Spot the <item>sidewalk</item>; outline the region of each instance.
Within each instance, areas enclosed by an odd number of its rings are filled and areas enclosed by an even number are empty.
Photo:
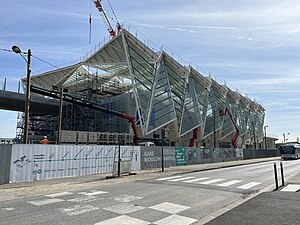
[[[280,187],[278,191],[268,192],[262,193],[242,204],[205,224],[210,225],[250,225],[254,224],[273,225],[296,225],[300,224],[300,192],[284,192],[280,190],[284,189]],[[300,186],[300,172],[288,179],[285,187],[291,184],[295,185]]]
[[[3,201],[35,195],[41,195],[47,193],[51,190],[52,191],[69,191],[74,190],[80,188],[91,188],[93,187],[98,188],[102,186],[110,185],[115,183],[130,182],[141,180],[152,179],[159,178],[165,176],[171,176],[176,174],[180,174],[192,172],[216,169],[256,163],[271,161],[280,159],[280,157],[273,157],[271,158],[265,158],[246,160],[232,161],[215,163],[199,164],[185,166],[171,167],[167,167],[164,172],[161,172],[161,168],[151,169],[146,170],[136,171],[137,175],[127,176],[122,176],[121,178],[111,179],[106,179],[107,176],[111,176],[111,174],[98,174],[83,176],[60,178],[36,181],[26,182],[13,183],[0,185],[0,202]]]

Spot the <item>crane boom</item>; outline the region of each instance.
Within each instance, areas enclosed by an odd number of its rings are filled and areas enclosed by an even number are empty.
[[[111,37],[115,37],[116,36],[116,32],[111,25],[111,24],[104,10],[102,5],[101,0],[92,0],[96,8],[97,8],[101,15],[103,20],[107,27],[109,33]],[[118,26],[118,31],[119,29],[119,24]]]

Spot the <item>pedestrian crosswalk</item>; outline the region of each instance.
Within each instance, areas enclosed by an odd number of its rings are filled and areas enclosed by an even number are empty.
[[[58,212],[60,215],[64,215],[69,217],[76,216],[80,216],[84,214],[96,215],[98,221],[93,220],[90,224],[99,225],[121,224],[136,225],[150,224],[165,225],[169,224],[176,225],[189,225],[197,221],[197,219],[188,216],[192,214],[187,212],[187,215],[178,215],[176,214],[191,210],[190,206],[168,202],[161,202],[150,204],[148,204],[143,201],[138,201],[144,198],[144,197],[125,194],[114,196],[110,196],[109,192],[93,190],[89,190],[88,192],[63,192],[48,194],[40,197],[36,200],[27,201],[28,204],[33,205],[33,207],[43,207],[46,209],[47,205],[51,205],[49,209],[54,213]],[[194,178],[195,177],[183,177],[179,176],[177,177],[173,176],[173,182]],[[0,212],[5,210],[6,211],[14,210],[14,208],[0,208]],[[146,216],[150,213],[154,213],[160,217],[152,217]],[[143,213],[135,213],[139,211],[143,211]]]
[[[169,176],[171,177],[166,177],[155,179],[158,181],[173,182],[177,182],[190,183],[204,185],[213,185],[221,187],[234,187],[238,189],[240,189],[247,190],[258,186],[262,184],[261,182],[257,182],[253,181],[249,182],[241,180],[227,180],[223,178],[219,178],[201,177],[198,178],[189,176],[185,177],[186,176]]]

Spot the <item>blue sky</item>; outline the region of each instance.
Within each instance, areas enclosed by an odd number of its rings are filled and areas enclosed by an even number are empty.
[[[175,0],[110,0],[119,20],[128,22],[158,46],[163,45],[188,62],[199,65],[199,71],[206,75],[210,74],[220,83],[226,82],[232,89],[237,90],[262,104],[266,110],[266,121],[268,133],[275,134],[282,141],[283,133],[291,133],[287,138],[292,141],[300,136],[299,124],[300,118],[300,53],[300,0],[187,0],[183,1]],[[32,50],[32,54],[55,65],[67,65],[82,56],[107,36],[107,31],[98,12],[89,0],[79,0],[49,1],[31,0],[23,1],[12,0],[1,2],[0,15],[1,26],[0,37],[0,49],[10,49],[12,45],[18,45],[23,51]],[[2,88],[5,76],[7,80],[7,90],[17,91],[18,81],[25,76],[26,64],[20,56],[8,52],[0,51],[0,87]],[[0,110],[0,137],[14,137],[15,133],[17,113],[8,112]],[[32,67],[32,73],[37,74],[41,71],[45,71],[50,66],[33,58]],[[91,11],[93,19],[92,32],[92,42],[89,46],[89,29],[88,16]],[[111,15],[107,1],[103,0],[106,11]]]

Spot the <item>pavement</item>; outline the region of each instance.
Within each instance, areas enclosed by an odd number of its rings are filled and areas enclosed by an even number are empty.
[[[264,190],[253,195],[246,199],[225,208],[201,220],[197,224],[219,225],[234,224],[270,224],[274,225],[279,224],[300,224],[299,214],[300,212],[300,192],[285,192],[281,190],[291,184],[300,186],[300,172],[286,178],[285,186],[274,192],[274,185],[267,190]],[[99,174],[76,177],[71,177],[28,182],[13,183],[0,185],[0,202],[34,195],[39,195],[47,193],[50,191],[61,191],[89,187],[89,188],[110,185],[114,183],[120,183],[131,182],[140,180],[153,179],[165,176],[169,176],[186,173],[216,169],[256,163],[277,160],[281,157],[274,157],[272,158],[266,158],[224,162],[192,165],[177,167],[167,167],[163,173],[160,168],[138,171],[132,176],[125,176],[115,179],[105,179],[112,174]]]
[[[279,189],[261,193],[232,209],[221,215],[217,215],[216,218],[205,224],[210,225],[253,225],[251,224],[260,225],[260,224],[267,225],[300,225],[300,171],[298,173],[288,177],[287,181],[284,186],[279,187]],[[289,189],[295,189],[290,191]],[[281,186],[281,182],[279,181],[279,182]]]

